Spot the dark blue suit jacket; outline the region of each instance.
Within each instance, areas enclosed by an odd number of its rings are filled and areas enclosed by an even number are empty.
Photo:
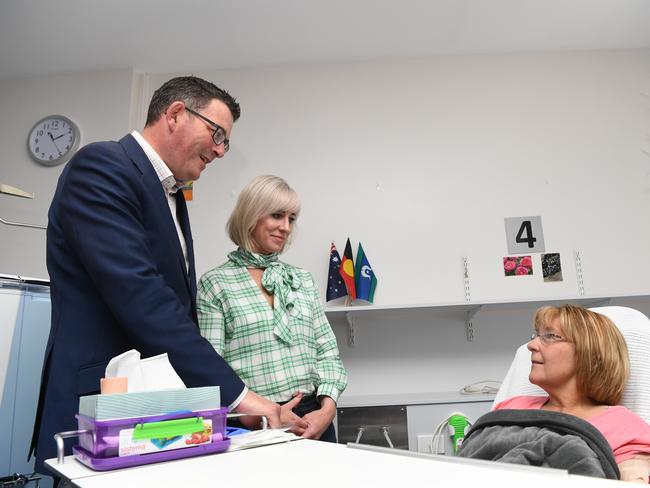
[[[244,389],[242,381],[199,333],[195,306],[196,282],[192,241],[186,206],[182,194],[177,197],[178,214],[186,239],[190,264],[188,274],[177,233],[163,188],[149,160],[134,138],[128,134],[118,142],[95,143],[82,148],[67,165],[60,177],[50,209],[47,233],[47,266],[51,281],[52,323],[45,356],[39,402],[32,444],[36,449],[36,469],[42,471],[42,460],[55,456],[55,443],[52,436],[58,432],[77,429],[75,416],[80,396],[97,393],[107,362],[113,357],[130,349],[138,349],[144,358],[166,352],[174,368],[188,387],[220,385],[222,404],[230,405]]]

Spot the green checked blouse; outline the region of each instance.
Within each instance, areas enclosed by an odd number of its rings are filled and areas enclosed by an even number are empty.
[[[294,276],[292,291],[292,306],[286,315],[285,331],[278,330],[273,310],[246,268],[229,259],[226,263],[213,269],[202,276],[198,284],[197,307],[201,333],[238,374],[249,389],[276,402],[288,401],[298,391],[308,394],[315,393],[319,396],[328,396],[336,401],[347,385],[347,373],[340,359],[336,340],[322,307],[318,291],[311,273],[284,263],[280,263]],[[276,298],[273,302],[277,308],[279,302]]]

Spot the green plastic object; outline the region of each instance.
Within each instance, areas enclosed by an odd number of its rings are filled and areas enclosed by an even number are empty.
[[[463,415],[458,414],[454,414],[450,416],[448,423],[450,430],[450,434],[452,439],[452,443],[454,454],[457,454],[460,448],[465,437],[466,431],[469,424],[469,420]]]
[[[133,440],[139,440],[163,438],[168,438],[203,431],[204,427],[203,421],[203,417],[192,417],[188,418],[138,424],[134,427]]]

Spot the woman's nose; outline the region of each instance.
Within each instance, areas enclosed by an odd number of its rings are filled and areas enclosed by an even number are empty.
[[[290,232],[291,228],[291,224],[288,216],[286,216],[281,219],[280,226],[281,230],[285,231],[286,232]]]

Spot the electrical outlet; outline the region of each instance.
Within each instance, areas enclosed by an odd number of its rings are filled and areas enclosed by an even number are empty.
[[[424,453],[431,453],[431,441],[433,437],[432,435],[417,435],[417,451]]]
[[[438,454],[443,455],[447,454],[447,445],[449,442],[449,436],[443,435],[436,435],[432,446],[431,443],[434,436],[429,434],[425,435],[421,434],[422,435],[417,435],[417,451],[419,452],[431,454]]]

